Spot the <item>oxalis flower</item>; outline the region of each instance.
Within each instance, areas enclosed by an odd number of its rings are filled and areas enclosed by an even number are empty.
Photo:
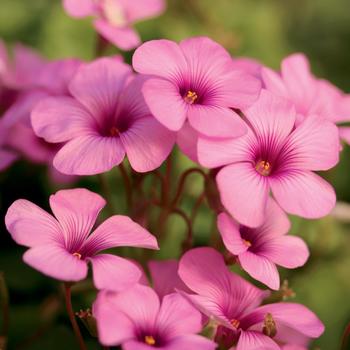
[[[103,58],[79,68],[68,88],[72,97],[66,96],[49,98],[42,101],[37,105],[32,114],[32,124],[37,135],[52,143],[66,143],[56,155],[53,161],[54,166],[62,173],[72,175],[90,175],[105,172],[120,164],[126,155],[133,169],[139,172],[145,172],[153,170],[161,165],[171,151],[175,140],[175,135],[159,123],[152,115],[144,101],[140,90],[146,78],[132,76],[130,67],[115,58]]]
[[[218,217],[218,228],[226,248],[237,257],[240,264],[245,271],[254,278],[263,283],[272,289],[278,290],[280,286],[280,279],[276,264],[288,268],[295,268],[304,265],[308,258],[309,252],[307,246],[301,238],[293,236],[286,235],[290,227],[290,223],[286,215],[280,207],[270,198],[267,203],[264,221],[262,225],[256,228],[251,228],[237,224],[227,213],[221,213]]]
[[[79,18],[89,16],[95,17],[94,26],[98,33],[104,37],[104,38],[123,50],[130,50],[138,46],[141,42],[139,35],[132,27],[135,22],[160,15],[165,9],[165,0],[63,0],[63,4],[66,11],[70,16]]]
[[[339,157],[339,141],[338,130],[334,124],[317,116],[309,116],[299,125],[295,128],[296,113],[294,107],[286,100],[263,90],[257,102],[251,107],[244,111],[249,127],[248,133],[239,139],[227,140],[211,139],[200,137],[198,143],[198,156],[201,164],[210,168],[224,166],[219,172],[216,178],[223,205],[238,222],[246,226],[255,227],[262,225],[266,212],[266,205],[270,190],[278,203],[286,212],[308,218],[318,218],[328,214],[335,205],[336,197],[333,188],[324,180],[312,171],[328,170],[337,164]]]
[[[250,106],[258,97],[261,87],[260,81],[256,78],[242,70],[237,68],[226,50],[220,45],[206,37],[200,37],[183,40],[180,44],[167,40],[157,40],[146,42],[135,51],[133,58],[133,67],[137,72],[153,76],[145,84],[142,90],[146,101],[154,116],[169,129],[176,131],[180,130],[187,118],[193,128],[198,132],[208,136],[223,137],[235,137],[243,135],[247,130],[246,126],[238,115],[231,108],[241,109]]]
[[[143,274],[137,265],[126,259],[110,254],[99,254],[104,250],[115,247],[126,246],[158,249],[157,241],[153,235],[126,216],[115,215],[106,220],[90,234],[99,213],[106,203],[104,199],[97,194],[84,189],[60,190],[50,197],[50,204],[54,217],[29,201],[22,199],[15,201],[9,208],[5,218],[6,226],[12,237],[17,243],[31,248],[24,254],[23,259],[27,264],[48,276],[64,281],[78,281],[86,278],[88,271],[88,262],[92,265],[94,285],[99,289],[122,290],[137,282]]]
[[[179,266],[179,275],[185,283],[195,294],[180,293],[185,296],[202,312],[218,324],[216,335],[216,340],[227,348],[235,345],[237,350],[254,350],[258,349],[281,350],[279,344],[287,343],[284,338],[285,328],[294,333],[313,338],[319,337],[324,332],[324,326],[314,313],[301,304],[283,302],[259,306],[267,294],[246,281],[242,278],[228,270],[221,255],[212,248],[197,248],[189,251],[181,258]]]
[[[202,330],[201,315],[191,304],[180,295],[176,293],[165,295],[160,303],[159,297],[151,287],[137,285],[127,290],[119,293],[104,291],[100,292],[93,306],[93,314],[97,321],[97,325],[100,343],[107,346],[121,345],[123,350],[148,350],[152,349],[173,350],[185,349],[190,350],[213,350],[217,347],[214,342],[195,334]]]

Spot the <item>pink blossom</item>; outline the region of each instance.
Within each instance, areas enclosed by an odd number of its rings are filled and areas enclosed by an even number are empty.
[[[228,347],[236,345],[236,350],[252,350],[263,349],[280,350],[278,343],[284,340],[279,338],[279,328],[287,327],[293,331],[311,338],[319,337],[324,332],[324,326],[314,313],[301,304],[283,302],[259,306],[267,293],[262,291],[227,269],[222,256],[212,248],[197,248],[191,250],[184,255],[180,261],[179,270],[179,275],[185,283],[195,294],[184,294],[196,307],[219,325],[217,331],[216,340]]]
[[[133,77],[129,66],[115,59],[109,58],[103,58],[80,67],[69,86],[69,91],[72,97],[55,97],[43,100],[36,107],[32,114],[32,124],[37,135],[52,143],[65,143],[55,157],[53,163],[58,170],[65,174],[88,175],[105,172],[118,165],[122,162],[126,154],[133,169],[139,172],[151,171],[160,166],[172,149],[175,139],[175,135],[164,127],[154,118],[144,102],[141,92],[141,88],[145,81],[144,77]]]
[[[183,40],[180,44],[167,40],[158,40],[150,41],[140,46],[135,52],[133,58],[133,67],[137,72],[152,76],[144,85],[143,92],[146,102],[154,116],[164,125],[171,130],[177,131],[181,129],[187,119],[192,127],[198,132],[211,137],[237,137],[246,133],[247,128],[241,118],[231,108],[241,109],[249,106],[257,99],[261,86],[260,81],[242,70],[236,69],[231,57],[225,49],[217,43],[206,37],[199,37]]]
[[[288,268],[295,268],[304,265],[308,258],[309,252],[307,247],[303,240],[298,237],[286,235],[290,227],[290,223],[287,216],[275,202],[270,198],[267,203],[264,221],[262,225],[256,228],[251,228],[237,224],[227,213],[221,213],[218,217],[218,228],[226,247],[233,255],[237,256],[240,264],[245,271],[254,278],[263,283],[272,289],[278,290],[280,286],[280,280],[276,264]]]
[[[298,114],[298,120],[299,122],[309,115],[316,114],[336,123],[350,122],[350,95],[347,95],[327,80],[319,79],[312,74],[309,62],[305,55],[298,53],[287,57],[282,61],[280,74],[268,68],[262,68],[262,78],[266,89],[280,96],[284,97],[293,103]],[[350,143],[350,128],[339,126],[340,135],[346,142]]]
[[[174,293],[164,296],[161,302],[155,291],[148,286],[137,285],[121,293],[104,291],[100,292],[93,306],[93,313],[97,321],[97,325],[100,343],[107,346],[121,345],[123,350],[150,350],[155,348],[165,350],[177,350],[181,349],[192,350],[213,350],[217,347],[215,343],[196,334],[202,330],[201,314],[187,301],[181,295]]]
[[[336,197],[333,189],[327,182],[312,171],[328,170],[337,164],[339,157],[339,143],[338,130],[334,124],[315,115],[309,116],[299,125],[295,128],[296,114],[294,107],[286,100],[267,91],[263,90],[258,101],[251,107],[244,111],[249,127],[248,133],[241,138],[229,140],[218,140],[201,137],[198,142],[198,149],[199,159],[202,165],[213,168],[223,166],[216,178],[223,205],[238,222],[246,226],[255,227],[262,225],[265,216],[267,199],[271,190],[276,201],[286,212],[308,218],[318,218],[328,214],[335,205]]]
[[[63,4],[66,11],[70,16],[79,18],[89,16],[94,16],[94,26],[98,33],[104,37],[104,38],[123,50],[130,50],[138,46],[141,41],[139,35],[132,27],[135,22],[149,18],[158,16],[164,12],[165,8],[165,0],[64,0]]]
[[[51,277],[65,281],[78,281],[86,278],[88,270],[88,262],[92,265],[94,285],[99,289],[120,290],[138,282],[141,276],[141,272],[137,265],[126,259],[110,254],[98,254],[102,251],[113,247],[126,246],[158,249],[156,238],[147,231],[126,216],[115,215],[106,220],[90,234],[99,213],[106,203],[104,199],[98,195],[85,189],[60,190],[50,197],[50,204],[54,217],[31,202],[23,199],[15,201],[9,208],[5,218],[6,226],[12,237],[17,243],[31,248],[24,253],[23,260],[30,266]]]

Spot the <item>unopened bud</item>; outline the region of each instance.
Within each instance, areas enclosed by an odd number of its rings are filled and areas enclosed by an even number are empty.
[[[81,321],[89,332],[92,337],[96,337],[98,336],[97,331],[96,320],[93,316],[91,310],[92,309],[87,308],[89,309],[83,310],[78,311],[80,312],[76,312],[76,315]]]

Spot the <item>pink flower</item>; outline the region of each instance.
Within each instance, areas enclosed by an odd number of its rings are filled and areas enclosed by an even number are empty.
[[[145,84],[142,90],[147,104],[155,117],[164,125],[171,130],[177,131],[181,129],[187,118],[193,128],[198,132],[211,137],[237,137],[246,133],[247,129],[241,118],[231,108],[241,109],[250,106],[257,98],[261,89],[259,80],[241,70],[236,69],[230,56],[223,47],[206,37],[201,37],[183,40],[179,45],[169,40],[158,40],[150,41],[140,46],[135,52],[133,58],[133,67],[137,72],[152,76]]]
[[[272,289],[278,290],[280,286],[280,280],[276,264],[288,268],[295,268],[304,265],[308,258],[309,252],[307,247],[303,240],[298,237],[286,235],[290,227],[290,223],[286,215],[276,203],[270,198],[266,206],[265,218],[262,225],[256,228],[251,228],[240,225],[233,220],[230,216],[225,213],[221,213],[218,217],[218,228],[226,247],[233,255],[237,256],[240,264],[245,271],[254,278],[263,283]]]
[[[55,97],[43,100],[36,107],[32,114],[32,124],[37,135],[44,138],[48,142],[65,144],[56,155],[53,162],[55,167],[61,172],[66,174],[89,175],[105,172],[118,165],[122,162],[126,154],[133,169],[139,172],[145,172],[153,170],[161,165],[171,151],[175,140],[175,135],[162,126],[152,115],[145,103],[140,91],[145,79],[141,77],[133,77],[129,66],[115,59],[109,58],[102,58],[90,64],[86,64],[80,68],[69,85],[69,91],[73,97]]]
[[[333,189],[327,182],[312,171],[326,170],[331,168],[337,164],[339,157],[339,143],[338,130],[334,124],[316,116],[309,116],[295,129],[296,114],[293,106],[285,99],[272,95],[269,91],[263,90],[258,101],[251,107],[243,112],[250,127],[248,133],[239,139],[227,140],[214,140],[201,137],[198,142],[198,151],[200,163],[210,168],[224,166],[219,172],[216,178],[223,205],[238,222],[246,226],[255,227],[262,225],[266,210],[266,205],[270,190],[278,203],[286,212],[308,218],[318,218],[328,214],[335,205],[336,197]]]
[[[217,333],[216,340],[225,344],[226,348],[235,345],[237,350],[250,350],[263,349],[280,350],[279,342],[283,341],[279,336],[279,329],[285,327],[289,328],[295,333],[299,333],[311,338],[319,337],[324,330],[324,326],[314,313],[300,304],[284,302],[259,306],[267,293],[255,287],[237,275],[228,270],[221,255],[212,248],[198,248],[190,250],[180,259],[179,274],[185,284],[197,294],[187,294],[186,296],[198,309],[211,318],[219,325]]]
[[[29,201],[21,199],[14,202],[8,210],[5,218],[6,226],[15,241],[19,244],[29,247],[23,257],[24,261],[30,266],[51,277],[65,281],[78,281],[86,278],[88,270],[88,262],[92,265],[94,285],[99,289],[121,290],[137,283],[142,274],[139,268],[133,263],[126,259],[109,254],[97,254],[102,251],[114,247],[127,246],[157,249],[157,242],[154,236],[126,216],[115,215],[106,220],[90,234],[99,213],[105,204],[105,200],[98,195],[85,189],[60,190],[50,197],[50,205],[55,218]]]
[[[122,345],[122,350],[150,350],[155,348],[165,350],[177,350],[181,349],[192,350],[213,350],[217,347],[214,342],[195,334],[201,331],[201,314],[180,295],[175,293],[164,296],[161,303],[157,294],[149,287],[137,285],[121,293],[103,291],[99,293],[98,297],[93,306],[93,313],[97,321],[97,325],[100,343],[107,346]]]
[[[64,0],[63,4],[66,11],[70,16],[79,18],[89,16],[95,17],[94,26],[98,33],[104,37],[104,38],[123,50],[130,50],[138,46],[141,41],[139,35],[132,27],[135,22],[149,18],[158,16],[164,12],[165,8],[165,0]]]
[[[312,74],[309,62],[305,55],[296,53],[287,57],[282,61],[280,74],[268,68],[263,68],[261,72],[264,85],[270,91],[291,101],[294,105],[298,114],[298,120],[299,122],[309,115],[316,114],[336,123],[350,122],[350,95],[346,95],[339,89],[328,81],[319,79]],[[340,135],[346,142],[350,143],[350,127],[339,126]]]

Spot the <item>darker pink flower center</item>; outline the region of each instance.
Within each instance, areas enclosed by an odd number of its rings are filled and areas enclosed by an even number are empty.
[[[83,259],[82,258],[82,254],[81,254],[78,252],[73,252],[75,253],[71,254],[79,260]]]
[[[259,173],[264,176],[268,176],[270,175],[272,170],[272,167],[271,163],[265,160],[260,160],[256,163],[255,168],[258,172]]]
[[[184,100],[189,104],[194,104],[198,98],[198,96],[196,92],[189,90],[188,90],[186,94],[184,96]]]
[[[117,127],[113,126],[110,128],[110,133],[109,131],[110,136],[115,137],[115,136],[119,136],[120,133]]]
[[[240,325],[240,321],[236,319],[231,319],[233,320],[230,320],[231,325],[236,329],[238,329]]]

